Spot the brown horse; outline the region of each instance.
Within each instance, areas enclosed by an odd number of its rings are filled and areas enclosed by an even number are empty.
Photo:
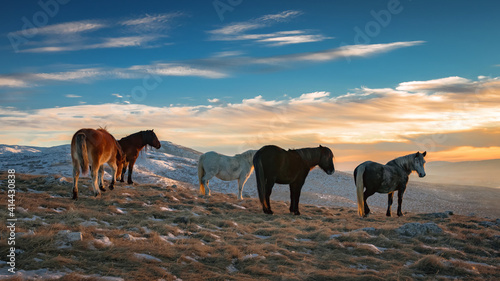
[[[161,148],[161,145],[155,133],[151,130],[147,130],[138,132],[123,138],[118,141],[122,148],[125,154],[126,158],[121,175],[121,182],[124,182],[124,177],[128,164],[128,184],[133,184],[132,177],[133,167],[136,161],[140,151],[147,145],[149,145],[157,149]]]
[[[96,130],[87,128],[78,130],[72,137],[71,148],[71,154],[73,166],[73,199],[78,199],[78,180],[81,168],[82,174],[86,174],[90,166],[93,191],[95,196],[100,195],[100,190],[105,191],[104,187],[102,186],[104,169],[102,164],[106,163],[112,168],[112,180],[109,187],[111,191],[114,187],[115,179],[119,178],[124,161],[124,155],[120,146],[114,137],[104,129],[100,128]]]

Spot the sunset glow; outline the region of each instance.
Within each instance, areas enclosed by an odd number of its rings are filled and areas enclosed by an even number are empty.
[[[230,155],[272,143],[287,148],[311,147],[321,144],[333,149],[339,169],[348,170],[364,160],[384,161],[416,151],[428,151],[428,161],[474,161],[500,158],[500,70],[497,53],[500,42],[498,38],[485,42],[463,43],[464,38],[486,26],[500,26],[492,4],[478,4],[478,8],[496,23],[486,22],[487,16],[475,20],[453,18],[453,11],[468,11],[468,2],[457,1],[445,14],[430,11],[429,22],[414,23],[426,3],[401,2],[393,14],[382,23],[372,16],[388,6],[367,2],[362,5],[329,3],[324,6],[313,3],[294,4],[284,1],[255,3],[245,2],[222,15],[208,2],[195,7],[180,3],[148,4],[136,13],[133,2],[120,3],[128,12],[92,13],[97,9],[72,2],[60,7],[59,12],[45,24],[26,29],[20,19],[28,18],[40,8],[34,2],[28,9],[12,2],[6,25],[1,27],[4,37],[0,78],[0,143],[14,145],[51,146],[69,143],[73,132],[84,127],[106,127],[117,138],[145,129],[154,129],[160,139],[170,141],[205,152],[213,150]],[[433,33],[432,24],[440,26],[440,20],[451,22],[444,31]],[[378,23],[378,32],[364,28]],[[472,26],[458,30],[463,20]],[[475,38],[487,35],[474,33]],[[35,35],[25,38],[28,31]]]

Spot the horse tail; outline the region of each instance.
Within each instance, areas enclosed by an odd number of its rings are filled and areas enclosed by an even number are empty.
[[[363,175],[365,170],[365,166],[366,165],[362,164],[355,169],[354,173],[354,177],[356,186],[357,200],[358,209],[358,213],[361,217],[365,217],[364,198],[364,188]]]
[[[88,172],[89,164],[88,154],[87,147],[86,136],[84,133],[80,133],[76,135],[76,145],[77,159],[80,165],[82,173],[85,174]]]
[[[198,176],[200,188],[200,193],[204,195],[205,193],[205,187],[204,187],[202,179],[205,174],[205,171],[203,165],[203,161],[205,157],[204,157],[205,155],[204,154],[200,156],[198,164]]]
[[[259,198],[262,204],[265,209],[269,209],[269,207],[265,199],[266,190],[265,192],[266,182],[263,167],[260,155],[256,154],[253,159],[253,163],[257,182],[257,186],[258,190]]]

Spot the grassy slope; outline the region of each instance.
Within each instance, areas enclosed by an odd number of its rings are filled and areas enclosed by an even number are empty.
[[[72,184],[53,181],[48,177],[18,175],[17,191],[38,190],[43,193],[17,193],[18,219],[39,217],[44,219],[18,221],[17,232],[35,232],[16,239],[16,247],[25,251],[17,256],[17,269],[29,270],[47,268],[56,271],[74,271],[62,279],[79,280],[79,274],[122,277],[128,280],[174,280],[178,278],[185,280],[317,280],[420,280],[436,278],[444,280],[457,278],[471,280],[500,280],[500,226],[495,222],[489,226],[484,225],[485,218],[453,215],[448,218],[433,218],[427,215],[410,213],[401,218],[386,218],[382,212],[363,219],[358,217],[354,208],[336,208],[300,205],[302,216],[290,216],[287,203],[272,202],[275,216],[264,215],[256,198],[239,201],[235,196],[216,193],[210,199],[199,197],[195,191],[181,186],[171,187],[138,184],[131,189],[119,184],[114,191],[108,191],[100,198],[91,198],[88,188],[80,187],[81,198],[76,202],[69,199]],[[445,232],[412,238],[401,237],[393,230],[406,223],[432,221],[439,225]],[[58,249],[55,244],[57,231],[66,230],[83,232],[83,241],[75,242],[71,248]],[[1,256],[6,257],[6,226],[1,224]],[[135,253],[151,255],[162,261],[141,260]],[[108,247],[96,241],[107,236],[113,244]],[[134,241],[124,238],[125,234],[146,239]],[[6,212],[0,212],[1,220],[6,221]],[[0,208],[6,209],[6,200],[2,199]],[[90,226],[82,226],[81,222],[95,222]],[[353,231],[373,226],[375,231],[364,230]],[[6,175],[2,174],[0,178],[5,184]],[[89,185],[88,180],[83,180],[84,185]],[[6,186],[2,183],[2,195]]]

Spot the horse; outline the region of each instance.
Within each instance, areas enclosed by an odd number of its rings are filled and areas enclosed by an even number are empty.
[[[78,200],[78,181],[81,169],[82,174],[86,174],[90,166],[93,191],[96,197],[106,190],[103,185],[104,162],[112,168],[112,180],[108,188],[113,191],[115,181],[119,177],[124,161],[124,154],[119,144],[113,136],[103,128],[95,129],[84,128],[79,130],[73,135],[71,143],[71,153],[73,168],[73,199]]]
[[[391,160],[385,165],[371,161],[367,161],[357,166],[354,171],[354,179],[356,187],[357,196],[358,214],[363,217],[369,214],[370,210],[366,202],[367,198],[376,192],[381,193],[388,193],[388,206],[386,216],[391,216],[391,206],[393,202],[394,191],[398,190],[398,201],[397,216],[403,216],[401,209],[402,201],[409,177],[409,175],[412,171],[416,171],[421,178],[426,175],[424,167],[426,152],[422,153],[418,152]]]
[[[227,156],[211,151],[200,156],[198,163],[198,175],[200,186],[200,193],[203,195],[210,196],[209,180],[215,176],[220,179],[226,181],[230,181],[238,179],[238,199],[243,199],[242,196],[243,187],[253,170],[253,158],[256,150],[248,150],[248,151],[232,156]]]
[[[120,139],[118,142],[121,145],[122,149],[126,156],[125,162],[121,174],[121,182],[124,182],[124,176],[128,165],[128,177],[127,184],[133,184],[132,177],[133,168],[138,156],[140,151],[147,145],[151,146],[157,149],[161,148],[161,144],[153,130],[148,130],[135,133]]]
[[[301,190],[309,171],[317,165],[325,172],[329,175],[334,174],[333,153],[329,148],[321,146],[314,148],[306,148],[287,151],[277,146],[271,145],[267,145],[258,150],[253,159],[256,175],[259,198],[265,214],[273,214],[269,200],[274,184],[289,184],[291,202],[289,210],[296,215],[300,215],[299,208],[299,201]]]

